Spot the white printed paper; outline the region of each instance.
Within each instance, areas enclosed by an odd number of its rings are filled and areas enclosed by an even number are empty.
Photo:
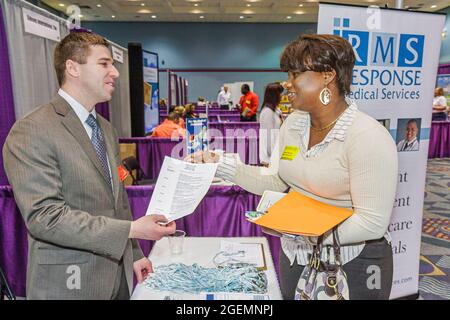
[[[202,199],[203,199],[210,187],[218,165],[217,163],[195,164],[172,158],[166,156],[159,174],[154,191],[145,215],[156,214],[164,215],[170,221],[174,220],[193,213]]]
[[[270,207],[287,195],[288,194],[284,193],[278,192],[268,190],[264,191],[263,195],[256,209],[259,212],[263,212],[267,211]]]

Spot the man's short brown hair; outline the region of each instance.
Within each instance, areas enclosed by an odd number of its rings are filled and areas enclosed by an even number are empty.
[[[90,46],[101,45],[109,47],[109,43],[106,39],[99,35],[87,32],[72,32],[63,39],[56,47],[54,53],[54,64],[58,82],[60,86],[64,83],[65,79],[66,61],[70,59],[78,63],[83,64],[87,63],[87,57],[89,53]]]
[[[353,69],[355,61],[355,56],[351,45],[348,41],[341,37],[333,35],[311,34],[298,36],[298,39],[288,44],[281,56],[280,65],[283,72],[291,72],[295,75],[299,73],[307,71],[322,72],[329,72],[334,69],[336,73],[336,83],[340,94],[345,95],[350,93],[350,88],[352,80]]]

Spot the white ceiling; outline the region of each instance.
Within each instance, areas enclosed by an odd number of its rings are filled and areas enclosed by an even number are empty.
[[[318,0],[312,0],[73,0],[43,0],[42,2],[64,13],[69,5],[75,4],[81,8],[81,21],[149,21],[180,22],[237,22],[282,23],[317,22]],[[450,0],[404,0],[404,7],[407,9],[434,12],[450,6]],[[362,5],[374,5],[395,7],[395,0],[325,0],[329,2]]]

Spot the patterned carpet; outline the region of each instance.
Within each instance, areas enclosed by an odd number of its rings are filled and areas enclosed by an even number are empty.
[[[422,234],[422,239],[420,268],[419,291],[421,298],[425,300],[450,300],[450,158],[443,159],[432,159],[428,161],[424,206],[424,212]]]

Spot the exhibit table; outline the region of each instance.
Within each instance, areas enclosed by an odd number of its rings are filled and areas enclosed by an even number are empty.
[[[429,145],[428,158],[439,158],[450,157],[450,121],[432,121],[431,129],[430,134],[430,141]]]
[[[168,239],[164,238],[156,243],[148,258],[152,261],[153,268],[163,265],[167,265],[173,263],[182,263],[189,266],[195,263],[202,267],[211,268],[215,267],[213,260],[216,254],[220,252],[220,244],[222,240],[230,241],[240,243],[257,243],[262,244],[266,266],[265,274],[267,278],[267,293],[263,294],[225,293],[221,294],[217,292],[208,294],[207,296],[203,293],[193,293],[162,291],[151,289],[145,286],[145,282],[137,285],[131,297],[132,300],[193,300],[195,299],[202,300],[206,299],[211,300],[215,299],[223,300],[227,299],[237,300],[241,299],[248,300],[282,300],[281,293],[268,244],[267,239],[263,237],[238,237],[234,238],[206,237],[186,237],[184,240],[184,247],[182,253],[175,255],[170,253]]]
[[[210,189],[193,214],[176,221],[178,229],[186,231],[189,236],[202,237],[214,237],[265,236],[268,240],[274,260],[276,270],[278,270],[278,257],[280,246],[279,238],[263,234],[260,228],[244,219],[243,213],[248,210],[254,210],[259,202],[260,197],[250,193],[234,185],[213,185]],[[27,260],[28,247],[26,226],[15,202],[11,186],[0,186],[0,263],[15,294],[20,297],[25,295]],[[141,217],[145,214],[154,186],[126,186],[130,206],[134,219]],[[139,241],[145,255],[149,254],[153,241]]]

